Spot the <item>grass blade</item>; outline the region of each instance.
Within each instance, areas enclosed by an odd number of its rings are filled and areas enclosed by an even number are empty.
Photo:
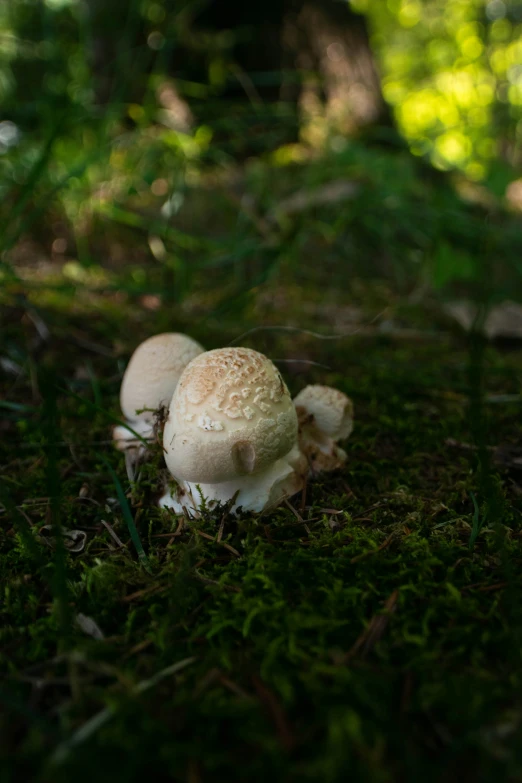
[[[97,455],[107,468],[113,481],[124,518],[126,523],[133,543],[136,549],[140,562],[148,573],[152,574],[148,559],[144,549],[132,515],[130,507],[118,477],[111,465],[101,454]]]
[[[67,647],[72,626],[67,575],[67,554],[63,537],[61,517],[62,491],[57,442],[60,440],[60,419],[57,401],[57,389],[56,376],[52,370],[45,368],[41,368],[38,379],[40,392],[43,400],[41,424],[41,429],[44,440],[46,460],[46,479],[47,491],[50,501],[50,509],[52,526],[55,543],[54,562],[54,570],[52,580],[52,589],[57,605],[62,641]]]
[[[125,421],[109,413],[100,405],[96,404],[69,389],[61,389],[64,393],[72,396],[83,404],[84,404],[92,410],[103,414],[107,419],[113,423],[126,428],[126,429],[133,434],[136,439],[146,446],[149,446],[149,442],[141,435],[137,432]]]
[[[58,746],[53,755],[52,760],[53,764],[61,764],[67,759],[73,749],[87,740],[112,718],[115,713],[115,707],[111,705],[105,708],[96,714],[85,723],[67,740]],[[197,659],[194,657],[189,657],[167,667],[154,675],[149,680],[145,680],[137,684],[131,691],[131,695],[138,695],[146,691],[167,677],[175,674],[193,663]]]
[[[474,511],[472,521],[472,530],[469,541],[469,548],[472,549],[479,534],[483,526],[484,522],[484,517],[482,520],[480,517],[480,512],[478,504],[475,496],[473,492],[470,492],[474,507]]]

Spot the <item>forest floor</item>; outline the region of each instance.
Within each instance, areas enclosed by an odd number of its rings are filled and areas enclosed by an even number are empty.
[[[438,285],[477,250],[488,207],[467,204],[437,183],[426,183],[390,154],[377,161],[355,197],[343,184],[320,205],[284,207],[285,219],[269,222],[270,199],[284,199],[285,172],[256,168],[259,211],[230,183],[194,191],[175,226],[178,252],[165,252],[166,237],[140,236],[140,213],[131,206],[100,220],[98,261],[81,264],[74,253],[48,255],[27,238],[13,249],[0,293],[0,663],[1,781],[115,781],[323,781],[513,781],[522,779],[522,343],[468,335],[449,317],[419,258],[425,251]],[[353,398],[356,420],[344,469],[309,480],[305,491],[266,515],[209,513],[196,521],[183,520],[154,505],[165,473],[159,445],[130,487],[122,456],[111,445],[111,427],[120,416],[118,394],[125,363],[141,340],[161,331],[184,331],[210,349],[235,342],[263,351],[279,366],[293,395],[310,382],[335,386]],[[353,161],[309,166],[312,184],[358,175]],[[509,255],[520,248],[510,217],[493,210]],[[310,333],[343,336],[326,341]],[[139,547],[129,531],[136,525]]]

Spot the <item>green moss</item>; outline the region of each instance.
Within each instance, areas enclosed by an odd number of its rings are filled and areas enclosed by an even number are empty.
[[[518,451],[522,430],[517,399],[484,402],[484,395],[518,395],[522,370],[521,349],[484,345],[474,359],[464,338],[452,330],[434,301],[420,308],[397,294],[403,283],[357,274],[342,288],[326,279],[330,263],[346,282],[339,249],[353,228],[355,247],[362,248],[371,226],[363,221],[364,198],[327,241],[320,225],[330,219],[328,211],[296,227],[276,259],[257,242],[258,255],[275,274],[244,297],[224,303],[224,293],[240,290],[224,269],[195,273],[186,296],[175,306],[167,296],[157,311],[143,304],[141,296],[158,293],[164,270],[151,269],[142,288],[114,270],[114,288],[49,291],[43,282],[22,301],[19,282],[3,289],[1,354],[22,367],[22,374],[2,377],[1,471],[0,584],[0,744],[2,781],[141,780],[211,781],[280,780],[368,781],[517,780],[522,774],[522,639],[521,520]],[[376,331],[328,342],[297,332],[254,332],[241,341],[277,359],[293,393],[313,381],[337,386],[353,398],[357,424],[346,446],[348,461],[343,471],[311,480],[303,497],[262,517],[226,518],[220,543],[215,539],[222,515],[209,513],[179,530],[177,519],[154,504],[164,475],[160,445],[141,471],[138,486],[128,487],[122,458],[109,443],[124,363],[140,339],[165,329],[188,331],[209,348],[227,344],[256,325],[287,324],[330,334],[354,305],[367,322],[387,305],[396,324],[416,330],[410,337]],[[85,550],[77,554],[47,547],[37,535],[40,527],[58,522],[87,534]],[[122,485],[152,573],[140,565],[110,471],[107,459]],[[50,340],[39,343],[27,314],[35,308],[51,332]],[[93,619],[105,638],[91,638],[78,623],[78,615]],[[416,239],[393,234],[395,259]],[[474,510],[473,492],[483,527],[470,547]],[[153,679],[176,662],[194,659],[177,673]],[[265,173],[252,184],[267,199]],[[282,196],[288,188],[282,172],[273,189]],[[59,765],[51,761],[59,748],[66,750]],[[470,360],[480,362],[481,373],[470,373]],[[381,172],[372,187],[388,187]],[[310,262],[320,250],[325,267]],[[386,238],[374,239],[374,258]]]
[[[80,613],[94,619],[107,639],[95,642],[72,624],[65,648],[59,644],[60,623],[53,591],[53,554],[38,544],[43,562],[37,566],[17,535],[17,520],[12,518],[2,527],[2,664],[9,676],[4,695],[4,749],[15,747],[16,768],[46,780],[96,777],[137,780],[145,774],[174,779],[236,779],[341,780],[348,770],[361,781],[453,777],[464,767],[477,779],[511,768],[519,771],[519,714],[513,698],[521,689],[520,514],[508,473],[497,478],[504,498],[503,518],[482,530],[472,551],[468,546],[473,508],[470,491],[484,504],[472,452],[448,448],[445,439],[469,440],[466,406],[466,354],[440,346],[395,345],[384,339],[362,345],[353,340],[349,350],[330,347],[320,357],[344,364],[343,374],[311,370],[307,378],[337,385],[353,397],[358,421],[348,445],[347,469],[310,483],[301,520],[286,506],[263,518],[226,519],[222,542],[213,541],[219,520],[208,514],[176,536],[177,522],[154,506],[162,453],[144,467],[140,482],[129,501],[153,571],[149,576],[137,561],[109,473],[95,454],[104,453],[122,477],[121,458],[105,444],[111,428],[106,416],[57,391],[62,441],[55,446],[61,517],[66,527],[86,529],[88,542],[84,553],[65,556],[67,599],[73,618]],[[24,436],[9,463],[9,494],[28,517],[35,533],[49,518],[49,481],[40,414],[10,421]],[[52,746],[72,735],[107,704],[114,711],[109,721],[74,749],[59,768],[48,767]],[[491,351],[492,388],[510,389],[519,371],[513,353],[504,359]],[[92,361],[106,410],[117,413],[117,383],[102,357]],[[496,405],[490,413],[495,443],[517,440],[510,406]],[[175,661],[196,656],[188,669],[139,696],[132,688]],[[102,520],[126,545],[119,549]],[[383,604],[397,591],[391,610],[383,613]],[[63,369],[63,355],[58,349],[52,361]],[[83,385],[82,394],[92,399],[93,389]],[[84,483],[89,500],[77,496]],[[45,719],[50,735],[40,728]]]

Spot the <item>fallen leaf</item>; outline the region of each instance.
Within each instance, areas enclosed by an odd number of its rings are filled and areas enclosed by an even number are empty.
[[[63,539],[65,548],[70,552],[79,553],[85,548],[87,537],[87,535],[85,531],[62,528],[61,532]],[[51,525],[46,525],[41,527],[38,531],[42,541],[52,548],[56,548],[56,539],[53,533],[54,527]]]
[[[91,618],[81,613],[78,613],[75,619],[77,624],[81,629],[85,633],[93,638],[97,640],[101,640],[105,638],[103,633],[95,621]]]
[[[485,319],[483,327],[484,334],[491,339],[499,338],[522,339],[522,305],[509,301],[505,301],[491,309]],[[478,309],[475,303],[464,301],[448,303],[444,309],[451,316],[467,331],[471,330],[477,316]]]

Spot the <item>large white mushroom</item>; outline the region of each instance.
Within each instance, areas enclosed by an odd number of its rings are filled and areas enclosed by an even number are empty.
[[[179,333],[162,333],[149,338],[139,345],[132,355],[123,377],[120,393],[120,406],[128,426],[118,425],[113,430],[114,443],[117,448],[126,452],[128,473],[133,473],[131,464],[145,449],[144,444],[134,435],[133,431],[146,440],[152,440],[154,429],[154,415],[161,407],[169,405],[181,375],[188,363],[204,351],[203,347],[190,337]]]
[[[299,447],[301,452],[307,459],[312,473],[334,470],[346,462],[346,453],[337,445],[337,441],[347,438],[353,430],[353,405],[350,399],[343,393],[334,388],[320,385],[308,385],[294,399],[299,422]]]
[[[297,443],[298,427],[297,414],[287,387],[277,369],[267,357],[251,349],[234,347],[213,350],[199,355],[184,370],[172,398],[164,431],[164,455],[168,470],[176,480],[178,487],[173,493],[167,492],[160,500],[160,506],[171,508],[180,513],[187,511],[196,515],[204,499],[211,507],[216,501],[227,502],[237,495],[233,508],[258,512],[273,507],[302,488],[308,466],[299,451]]]

